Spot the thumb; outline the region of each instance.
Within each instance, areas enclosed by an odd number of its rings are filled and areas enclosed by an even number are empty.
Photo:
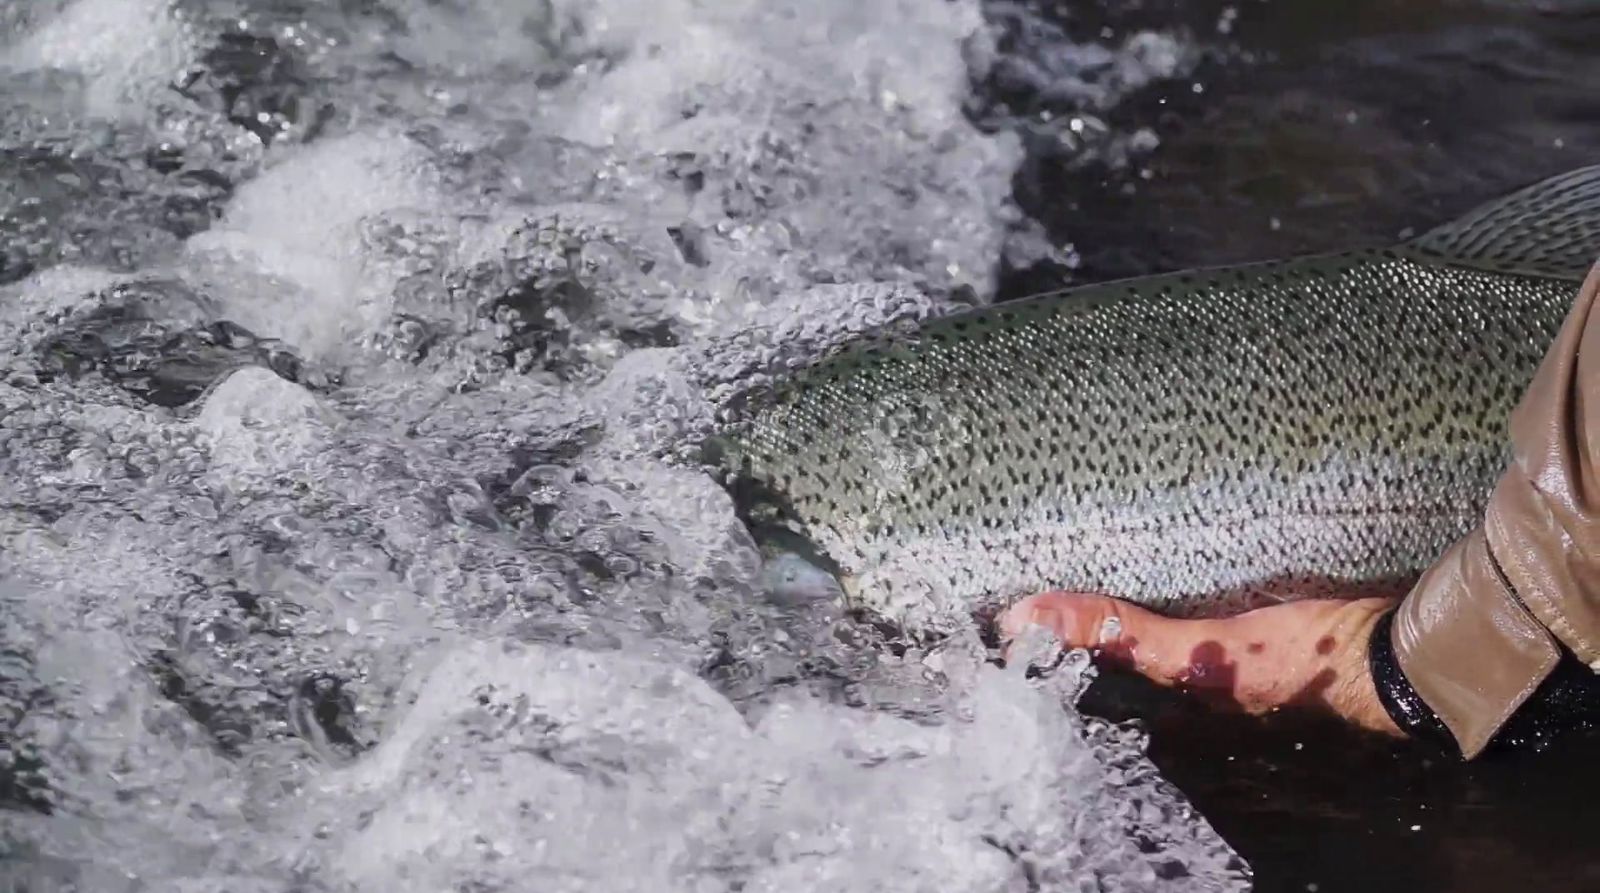
[[[1172,619],[1124,601],[1098,595],[1056,592],[1023,598],[999,617],[1000,632],[1004,640],[1016,639],[1030,625],[1043,626],[1056,634],[1066,647],[1098,649],[1102,660],[1131,669],[1163,684],[1199,687],[1230,687],[1232,682],[1219,662],[1224,655],[1214,645],[1218,637],[1217,621]]]

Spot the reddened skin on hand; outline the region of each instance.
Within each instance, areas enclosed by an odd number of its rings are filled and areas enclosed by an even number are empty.
[[[1030,624],[1048,627],[1067,647],[1095,649],[1102,661],[1133,670],[1159,684],[1191,691],[1221,706],[1259,715],[1290,707],[1329,713],[1371,730],[1397,736],[1402,734],[1379,702],[1367,662],[1368,639],[1380,616],[1394,604],[1393,599],[1303,600],[1262,608],[1229,618],[1185,620],[1166,617],[1127,602],[1092,594],[1053,592],[1024,598],[999,617],[1001,637],[1009,641]]]

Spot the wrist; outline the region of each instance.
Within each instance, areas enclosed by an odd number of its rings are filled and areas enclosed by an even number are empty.
[[[1447,728],[1412,686],[1400,666],[1393,647],[1392,630],[1396,608],[1390,608],[1377,617],[1367,638],[1367,668],[1376,701],[1398,734],[1452,750],[1455,740]]]
[[[1336,639],[1346,644],[1340,650],[1340,657],[1334,668],[1339,684],[1330,704],[1341,718],[1372,731],[1399,737],[1405,734],[1391,717],[1380,700],[1369,665],[1370,640],[1374,630],[1393,608],[1393,602],[1387,599],[1362,599],[1347,603],[1340,612]]]

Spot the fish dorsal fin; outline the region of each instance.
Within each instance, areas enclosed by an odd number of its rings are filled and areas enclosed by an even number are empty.
[[[1600,255],[1600,165],[1585,167],[1537,183],[1481,206],[1459,218],[1429,231],[1404,245],[1412,251],[1443,262],[1505,272],[1581,281]]]

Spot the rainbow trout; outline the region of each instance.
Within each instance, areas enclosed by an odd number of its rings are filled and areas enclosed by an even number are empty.
[[[742,408],[713,441],[714,455],[745,493],[757,493],[772,526],[798,533],[828,565],[851,599],[902,623],[933,628],[1022,594],[1053,589],[1103,591],[1174,613],[1216,613],[1275,598],[1403,585],[1475,523],[1508,456],[1506,422],[1600,249],[1599,165],[1536,184],[1399,246],[1098,284],[939,318],[911,332],[862,340],[805,369]]]

